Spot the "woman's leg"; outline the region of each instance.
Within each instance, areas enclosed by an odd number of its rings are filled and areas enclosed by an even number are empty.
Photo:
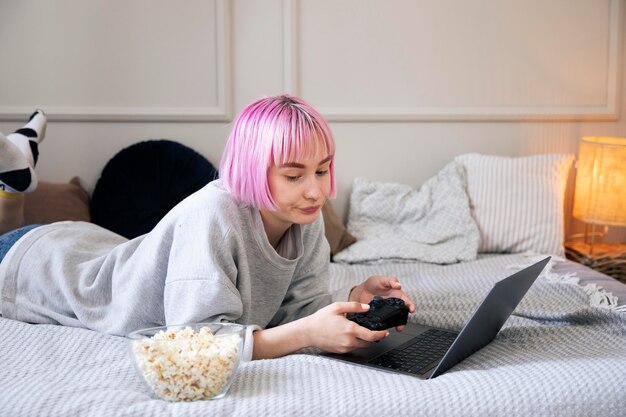
[[[28,122],[21,128],[6,137],[0,135],[0,190],[11,193],[26,193],[31,192],[37,187],[37,180],[34,169],[37,162],[39,152],[38,147],[45,135],[47,120],[43,111],[38,110],[31,115]]]
[[[14,196],[9,193],[4,192],[0,192],[0,235],[16,229],[22,226],[24,221],[23,215],[24,205],[24,198],[23,194],[14,194]]]
[[[47,120],[43,111],[37,110],[29,119],[26,125],[6,137],[0,133],[0,234],[18,228],[23,224],[24,193],[33,192],[37,186],[37,179],[34,168],[38,158],[38,147],[45,135]]]

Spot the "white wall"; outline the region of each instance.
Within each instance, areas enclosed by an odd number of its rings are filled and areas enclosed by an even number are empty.
[[[91,191],[105,162],[119,149],[144,139],[171,138],[192,147],[217,164],[229,130],[229,121],[244,105],[261,96],[287,92],[298,94],[322,111],[330,121],[337,141],[338,212],[345,213],[352,179],[357,176],[418,186],[459,153],[478,152],[512,156],[551,152],[576,153],[581,135],[626,136],[624,103],[625,86],[623,0],[385,0],[188,0],[177,2],[159,0],[0,0],[0,132],[12,132],[36,106],[44,108],[51,119],[38,170],[41,179],[64,182],[76,174]],[[626,240],[625,228],[611,230],[610,240]],[[580,223],[567,221],[572,230],[580,229]]]

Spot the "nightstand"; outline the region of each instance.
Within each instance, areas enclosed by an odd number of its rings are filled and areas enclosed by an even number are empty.
[[[626,284],[626,244],[594,244],[593,249],[593,254],[590,254],[590,245],[580,242],[567,242],[565,245],[565,252],[567,258],[610,276]]]

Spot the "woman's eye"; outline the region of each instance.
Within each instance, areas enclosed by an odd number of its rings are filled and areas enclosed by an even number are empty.
[[[316,175],[320,176],[324,176],[328,174],[329,171],[327,170],[318,170],[320,171],[316,171]]]
[[[290,181],[294,182],[296,181],[301,177],[299,176],[286,176],[287,180]]]

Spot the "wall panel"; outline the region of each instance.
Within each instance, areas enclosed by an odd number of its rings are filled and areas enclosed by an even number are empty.
[[[3,0],[0,7],[0,49],[4,56],[0,81],[0,119],[16,119],[34,107],[45,107],[52,120],[71,120],[137,121],[146,120],[169,121],[227,121],[231,116],[229,0],[186,0],[182,3],[165,0],[62,0],[48,1],[26,0]]]
[[[291,31],[285,32],[295,46],[289,56],[294,74],[288,74],[294,91],[305,96],[318,105],[329,119],[339,121],[526,120],[616,120],[618,111],[619,75],[621,44],[621,2],[617,0],[476,0],[463,2],[448,0],[395,0],[391,2],[372,0],[334,0],[300,1],[284,2],[294,10],[289,14]]]

